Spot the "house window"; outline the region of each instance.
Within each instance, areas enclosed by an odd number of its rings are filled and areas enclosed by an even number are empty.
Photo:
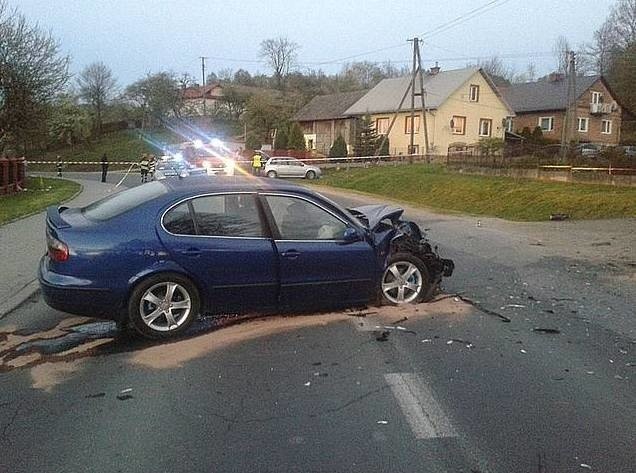
[[[589,128],[589,118],[583,118],[579,117],[578,120],[578,131],[582,133],[587,133]]]
[[[478,102],[479,100],[479,85],[470,85],[469,96],[469,101],[474,102]]]
[[[405,133],[410,135],[411,131],[411,124],[412,118],[414,118],[415,126],[414,133],[419,133],[420,123],[420,117],[418,116],[410,117],[412,116],[406,116],[405,119]]]
[[[479,136],[486,137],[487,137],[491,136],[492,124],[492,120],[490,119],[480,119],[479,126]]]
[[[505,132],[506,131],[512,133],[513,131],[513,121],[511,117],[507,117],[504,121]]]
[[[611,134],[612,132],[612,121],[610,120],[602,120],[601,125],[601,133],[604,134]]]
[[[601,96],[602,98],[602,94],[599,92],[593,91],[591,92],[592,98],[592,104],[597,104],[602,103]]]
[[[540,127],[543,132],[550,132],[554,130],[554,117],[540,117],[539,120],[538,126]]]
[[[414,155],[419,155],[419,145],[416,144],[411,147],[410,145],[409,148],[409,154]]]
[[[380,135],[384,135],[387,134],[389,125],[389,118],[380,118],[376,119],[376,133]]]
[[[465,135],[466,117],[462,116],[453,116],[450,124],[452,131],[453,134],[460,135]]]

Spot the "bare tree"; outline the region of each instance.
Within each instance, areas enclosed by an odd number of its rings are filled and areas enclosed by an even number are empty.
[[[613,41],[618,48],[625,50],[636,42],[636,0],[619,0],[613,9],[608,19],[613,29]]]
[[[514,80],[515,74],[514,68],[505,64],[499,56],[493,56],[489,58],[481,60],[471,66],[480,68],[487,73],[496,84],[503,86],[508,85]]]
[[[272,39],[268,39],[261,42],[259,55],[267,62],[268,66],[272,69],[276,82],[278,88],[282,88],[284,84],[284,79],[291,69],[296,64],[297,52],[301,46],[287,38],[279,37]]]
[[[568,67],[568,53],[571,49],[570,44],[566,37],[560,35],[556,40],[553,46],[552,51],[554,55],[556,62],[556,71],[563,74],[567,73]]]
[[[117,85],[111,70],[103,62],[95,62],[85,67],[81,73],[77,80],[80,97],[93,108],[94,116],[94,130],[97,134],[101,134],[102,124],[102,115],[107,104],[112,98],[116,90]]]
[[[43,31],[36,25],[29,24],[25,17],[16,10],[9,10],[5,1],[0,0],[0,93],[1,97],[0,118],[0,148],[20,144],[26,152],[27,141],[33,142],[42,131],[46,134],[45,123],[48,113],[47,106],[62,90],[69,78],[68,68],[69,58],[60,54],[59,43],[48,33]]]

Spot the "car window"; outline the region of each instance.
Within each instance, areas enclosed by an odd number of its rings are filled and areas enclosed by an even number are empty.
[[[170,233],[182,235],[195,235],[196,231],[193,219],[188,206],[187,201],[173,208],[164,215],[163,222],[164,228]]]
[[[342,240],[347,225],[327,211],[314,204],[302,199],[286,196],[276,196],[268,195],[266,199],[273,215],[275,223],[278,228],[281,238],[285,240]]]
[[[254,194],[229,194],[225,195],[206,196],[193,199],[192,203],[199,235],[214,236],[245,237],[260,237],[264,236]]]
[[[81,211],[87,218],[101,221],[110,219],[142,205],[168,192],[168,190],[165,185],[159,182],[152,182],[113,194],[107,197],[82,208]]]

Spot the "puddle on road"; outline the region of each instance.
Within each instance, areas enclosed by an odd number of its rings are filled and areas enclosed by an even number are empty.
[[[88,357],[130,352],[129,364],[155,369],[166,369],[175,368],[211,352],[245,341],[309,327],[320,326],[366,316],[381,324],[390,324],[397,320],[416,320],[423,317],[446,315],[452,317],[463,316],[471,311],[470,305],[447,298],[432,303],[400,307],[371,307],[363,311],[345,311],[308,315],[262,316],[252,315],[205,317],[195,322],[185,335],[179,339],[167,341],[151,341],[120,332],[115,323],[110,321],[98,321],[82,317],[69,317],[53,327],[37,332],[11,328],[0,333],[0,373],[29,367],[34,387],[48,391],[81,368],[82,360]]]

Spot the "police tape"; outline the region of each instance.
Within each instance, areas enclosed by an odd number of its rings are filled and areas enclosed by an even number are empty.
[[[27,165],[34,164],[56,164],[54,165],[61,164],[84,165],[88,164],[93,165],[100,165],[104,164],[113,165],[139,165],[139,163],[127,161],[123,162],[116,162],[110,161],[106,163],[89,161],[30,161],[25,161]]]

